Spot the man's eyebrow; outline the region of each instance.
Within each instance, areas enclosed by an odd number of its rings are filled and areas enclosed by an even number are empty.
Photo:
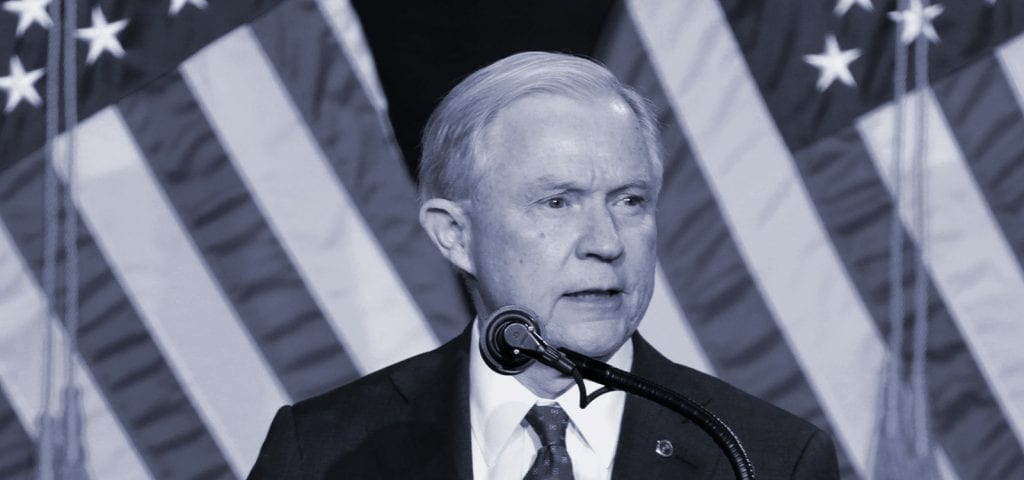
[[[542,175],[534,179],[537,188],[547,190],[560,190],[575,191],[584,190],[587,188],[576,180],[568,180],[562,177],[551,175]],[[648,190],[653,188],[654,182],[652,179],[641,177],[635,177],[614,188],[614,192],[636,188],[637,189]]]
[[[551,175],[543,175],[534,179],[539,188],[554,190],[581,190],[582,186],[577,182],[573,180],[568,180],[562,177]]]
[[[631,189],[636,189],[647,190],[653,188],[653,181],[643,178],[638,178],[625,183],[613,190],[615,191],[619,191]]]

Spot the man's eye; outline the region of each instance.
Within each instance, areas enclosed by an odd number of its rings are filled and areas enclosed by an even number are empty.
[[[551,208],[558,209],[564,208],[567,204],[566,200],[560,197],[557,197],[546,200],[546,205]]]
[[[645,205],[645,200],[642,196],[636,195],[628,195],[623,197],[621,201],[623,205],[633,207],[637,207]]]

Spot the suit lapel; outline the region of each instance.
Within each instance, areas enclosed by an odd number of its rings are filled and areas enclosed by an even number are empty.
[[[393,408],[397,420],[391,427],[370,439],[380,478],[445,478],[472,480],[472,446],[470,438],[468,364],[470,330],[464,332],[412,368],[398,370],[391,375],[391,381],[400,397],[399,404],[381,408]],[[637,478],[638,474],[646,478],[710,478],[725,460],[722,454],[704,431],[680,415],[648,400],[632,395],[627,395],[613,471],[614,479]],[[666,372],[680,372],[679,368],[658,353],[638,335],[634,335],[634,359],[633,372],[646,378],[666,378]],[[702,404],[711,402],[707,392],[674,375],[664,386],[683,393]],[[659,441],[668,441],[670,452],[663,442],[659,453]]]
[[[403,399],[403,406],[395,413],[401,417],[392,434],[384,435],[374,439],[379,471],[385,474],[381,478],[443,478],[472,480],[472,447],[470,436],[468,373],[469,329],[433,353],[429,361],[420,363],[420,368],[399,370],[392,374],[391,381]]]
[[[627,395],[613,471],[613,479],[636,478],[641,475],[646,478],[689,478],[696,479],[709,478],[725,458],[710,438],[704,431],[684,417],[658,404],[634,395]],[[646,378],[667,378],[667,372],[678,371],[678,367],[663,357],[641,338],[635,334],[633,373]],[[677,380],[663,385],[686,395],[701,404],[709,404],[710,398],[704,390],[691,385],[679,385]]]

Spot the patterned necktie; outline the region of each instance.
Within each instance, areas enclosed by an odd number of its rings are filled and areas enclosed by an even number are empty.
[[[541,445],[537,452],[535,460],[523,480],[573,480],[572,464],[565,443],[567,425],[569,420],[567,415],[557,404],[549,406],[534,405],[525,417],[540,439]]]

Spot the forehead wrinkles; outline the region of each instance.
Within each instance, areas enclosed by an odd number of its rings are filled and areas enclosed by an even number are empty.
[[[474,135],[474,152],[478,158],[491,158],[497,149],[508,152],[517,149],[526,154],[537,154],[558,153],[563,147],[566,152],[574,152],[578,146],[576,140],[590,132],[600,132],[619,118],[636,130],[638,123],[632,112],[621,99],[611,96],[603,96],[596,98],[577,98],[573,96],[544,93],[538,93],[517,99],[497,111]],[[554,123],[546,128],[538,129],[537,123]],[[618,141],[630,141],[624,136],[614,135]],[[544,148],[538,152],[522,151],[527,147],[533,149]],[[530,116],[523,115],[522,110],[529,108]],[[518,115],[511,114],[518,111]]]
[[[517,154],[534,157],[557,156],[562,151],[569,155],[577,155],[579,145],[573,135],[592,130],[601,134],[598,142],[613,139],[606,146],[611,155],[618,155],[616,145],[628,144],[629,151],[647,159],[651,168],[644,177],[655,191],[660,190],[661,176],[661,165],[655,152],[651,152],[648,138],[638,116],[624,99],[615,95],[602,95],[592,98],[578,98],[572,95],[538,92],[512,101],[495,112],[471,135],[469,160],[464,164],[472,170],[461,174],[462,178],[468,180],[471,199],[477,199],[480,186],[493,170],[501,170],[501,166],[494,164],[500,158],[507,162],[515,158]],[[533,117],[563,120],[554,127],[538,131],[534,123],[520,115],[510,117],[510,112],[523,107],[523,103],[529,101],[545,101],[545,97],[569,108],[544,108],[533,113]],[[572,163],[565,165],[564,174],[573,178],[566,178],[581,183],[593,184],[603,177],[614,176],[616,165],[588,163],[587,168],[578,168]],[[623,126],[608,134],[609,121],[620,120]],[[595,112],[606,118],[595,122]],[[628,135],[615,134],[615,132],[628,131]],[[510,155],[498,155],[502,152],[516,152]]]

